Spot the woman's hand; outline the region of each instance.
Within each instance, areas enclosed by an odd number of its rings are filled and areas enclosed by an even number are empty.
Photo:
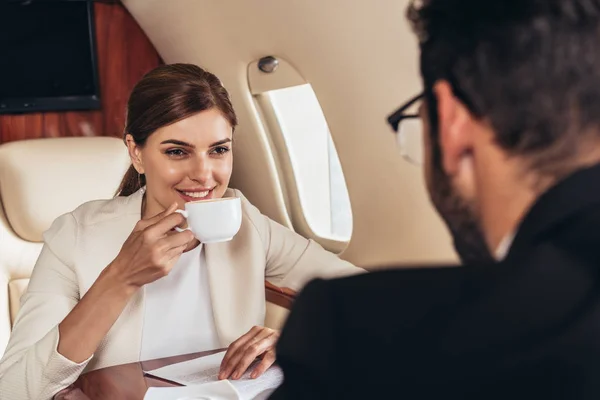
[[[174,211],[178,205],[174,204],[163,212],[151,218],[139,221],[125,242],[116,258],[102,272],[100,276],[77,304],[62,321],[59,325],[59,341],[57,349],[60,354],[71,361],[78,363],[85,361],[96,351],[100,343],[123,311],[131,297],[139,287],[167,275],[185,248],[194,238],[192,232],[171,233],[171,229],[183,221],[183,217]]]
[[[193,234],[188,230],[181,232],[171,232],[174,227],[184,222],[184,217],[180,214],[174,212],[177,207],[176,202],[166,210],[153,217],[139,221],[130,235],[125,242],[116,258],[105,270],[106,276],[117,282],[125,284],[130,287],[137,288],[167,275],[171,270],[181,254],[194,239]]]
[[[275,330],[264,327],[255,326],[247,333],[238,339],[230,345],[221,364],[218,379],[232,379],[237,380],[243,375],[254,360],[258,357],[263,359],[256,365],[251,375],[251,378],[257,378],[263,374],[275,361],[275,346],[279,337],[279,332]]]

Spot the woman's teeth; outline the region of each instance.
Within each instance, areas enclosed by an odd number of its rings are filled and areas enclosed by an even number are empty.
[[[201,198],[206,197],[209,193],[208,189],[207,191],[197,192],[183,192],[185,195],[190,197],[197,198]]]

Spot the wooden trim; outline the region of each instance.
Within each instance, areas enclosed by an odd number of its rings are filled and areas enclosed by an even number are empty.
[[[81,136],[112,136],[122,138],[125,124],[125,111],[128,98],[132,89],[145,73],[153,69],[162,63],[161,58],[144,32],[130,13],[119,1],[113,0],[94,1],[94,22],[96,41],[97,62],[102,108],[98,110],[81,111],[37,112],[18,114],[0,114],[0,143],[44,137]]]
[[[265,281],[265,289],[266,301],[280,306],[285,308],[289,310],[291,308],[296,296],[296,292],[289,288],[282,288],[278,287],[267,281]]]

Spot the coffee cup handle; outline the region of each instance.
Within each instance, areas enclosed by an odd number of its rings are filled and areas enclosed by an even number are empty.
[[[176,209],[175,212],[180,214],[184,216],[187,220],[188,217],[188,214],[186,210]],[[187,230],[191,231],[191,229],[189,227],[184,229],[180,228],[177,226],[175,226],[174,229],[178,232],[183,232]]]

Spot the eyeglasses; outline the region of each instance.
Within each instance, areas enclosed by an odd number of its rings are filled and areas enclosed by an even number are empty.
[[[409,111],[414,109],[415,105],[424,98],[424,92],[420,94],[412,98],[387,118],[388,123],[396,134],[396,139],[402,156],[408,161],[416,165],[422,165],[423,161],[423,129],[419,113]]]

